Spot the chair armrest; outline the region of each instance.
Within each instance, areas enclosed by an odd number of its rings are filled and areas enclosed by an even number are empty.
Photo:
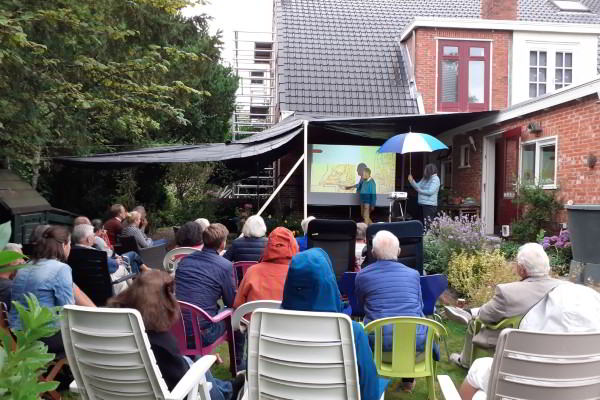
[[[437,375],[437,379],[441,390],[443,399],[448,400],[461,400],[459,393],[451,379],[448,375]]]
[[[116,280],[112,281],[112,285],[118,284],[122,282],[133,278],[137,276],[137,274],[135,273],[131,273]]]
[[[227,310],[221,312],[213,317],[210,318],[210,321],[214,323],[215,323],[219,322],[223,320],[231,317],[233,312],[231,309],[227,309]]]
[[[193,364],[183,377],[180,380],[170,394],[169,400],[180,400],[186,397],[193,388],[201,383],[205,380],[205,375],[216,360],[216,356],[212,355],[205,355]]]

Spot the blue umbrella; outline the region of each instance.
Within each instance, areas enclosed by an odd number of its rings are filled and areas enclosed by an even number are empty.
[[[387,140],[378,150],[379,153],[398,153],[403,154],[417,152],[432,152],[438,150],[449,149],[446,145],[431,135],[423,133],[410,132],[396,135]],[[411,172],[411,157],[409,160],[409,172]]]

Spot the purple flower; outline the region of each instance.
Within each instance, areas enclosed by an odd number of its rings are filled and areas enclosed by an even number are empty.
[[[544,241],[544,243],[542,245],[545,250],[549,248],[550,246],[550,244]]]

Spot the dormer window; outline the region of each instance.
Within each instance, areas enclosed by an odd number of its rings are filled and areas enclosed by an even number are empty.
[[[579,1],[572,1],[554,0],[553,2],[561,11],[574,12],[589,12],[589,8],[583,4]]]
[[[452,112],[469,111],[483,111],[489,109],[489,83],[490,77],[489,72],[490,46],[488,41],[439,40],[438,89],[438,111]]]

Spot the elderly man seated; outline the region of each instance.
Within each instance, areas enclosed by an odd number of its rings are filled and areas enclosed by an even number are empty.
[[[94,229],[92,225],[80,224],[74,227],[72,235],[72,241],[74,244],[73,249],[90,249],[96,251],[102,251],[93,247],[95,234],[94,233]],[[127,275],[128,272],[123,263],[121,258],[111,258],[106,252],[108,271],[112,280],[116,280]],[[115,293],[117,294],[126,289],[128,285],[127,282],[122,282],[113,286]]]
[[[381,318],[406,316],[423,317],[423,305],[419,273],[397,261],[400,252],[399,239],[389,231],[379,231],[373,239],[373,256],[377,261],[362,269],[357,275],[355,281],[355,292],[359,304],[365,312],[364,324]],[[420,326],[417,332],[417,352],[424,351],[427,332],[426,326]],[[384,330],[383,350],[387,352],[392,351],[392,326],[386,326]],[[414,379],[403,379],[404,389],[410,391],[414,385]]]
[[[548,257],[542,246],[536,243],[528,243],[520,247],[517,256],[517,273],[522,279],[521,281],[496,285],[494,297],[482,306],[474,316],[486,324],[495,324],[507,318],[523,315],[534,305],[538,302],[551,290],[563,281],[549,277],[550,267]],[[496,330],[488,330],[484,328],[473,337],[471,333],[473,329],[467,329],[463,350],[461,354],[455,353],[449,358],[455,363],[466,368],[470,367],[471,361],[472,342],[484,347],[493,348],[496,344],[500,332]],[[472,325],[474,318],[467,322]]]
[[[596,332],[600,331],[600,295],[594,290],[584,286],[567,282],[554,288],[540,301],[527,312],[518,329],[553,333],[573,333]],[[485,357],[474,361],[465,380],[460,388],[460,395],[462,400],[486,400],[493,358]],[[557,363],[556,367],[561,367]]]

